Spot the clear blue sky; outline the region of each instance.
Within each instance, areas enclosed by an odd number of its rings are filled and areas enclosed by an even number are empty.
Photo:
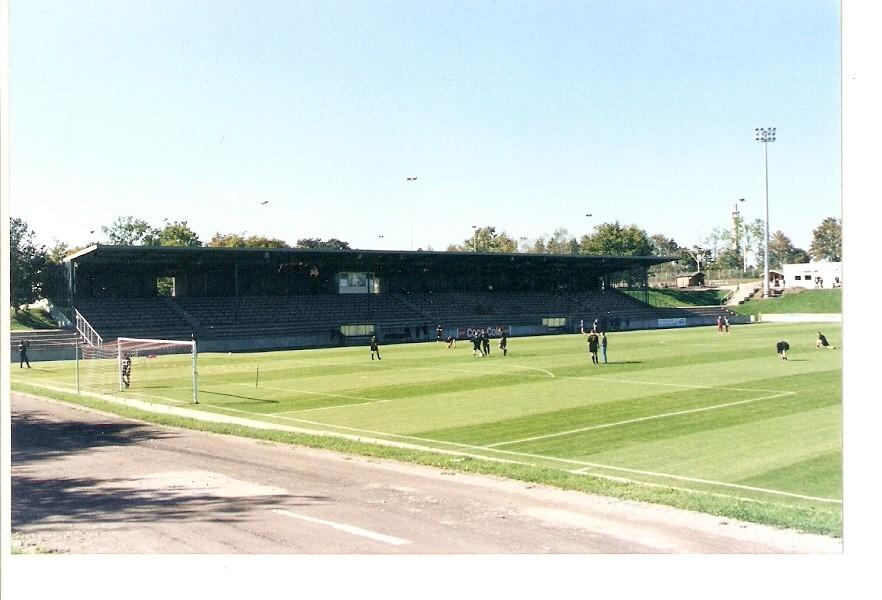
[[[813,229],[826,217],[840,217],[840,3],[826,0],[760,1],[415,1],[243,2],[160,0],[150,2],[13,0],[11,8],[11,215],[25,219],[43,243],[84,244],[118,216],[131,215],[162,226],[162,219],[186,220],[205,242],[216,232],[267,235],[293,243],[300,237],[338,237],[360,248],[445,248],[470,236],[472,225],[493,225],[515,237],[532,238],[565,227],[578,237],[602,222],[618,221],[674,237],[682,245],[697,244],[715,227],[728,227],[731,207],[739,197],[747,219],[764,216],[763,147],[754,140],[754,127],[777,126],[778,140],[769,146],[771,224],[807,250]]]

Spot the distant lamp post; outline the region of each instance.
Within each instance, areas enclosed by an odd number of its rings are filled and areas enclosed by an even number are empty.
[[[410,195],[409,211],[410,227],[410,250],[413,250],[413,195]],[[406,182],[416,182],[418,178],[416,175],[411,177],[406,177]]]
[[[735,240],[735,247],[736,253],[741,253],[742,259],[742,279],[746,270],[746,247],[742,247],[742,242],[743,220],[739,211],[739,207],[738,202],[744,202],[745,198],[741,198],[735,203],[732,215],[733,219],[733,227]]]
[[[473,233],[473,242],[474,252],[478,253],[477,252],[477,225],[472,225]]]
[[[768,185],[768,143],[776,141],[776,128],[771,127],[767,128],[755,128],[755,141],[763,143],[764,151],[765,175],[765,233],[764,256],[764,265],[763,298],[767,298],[770,296],[769,273],[769,208]]]

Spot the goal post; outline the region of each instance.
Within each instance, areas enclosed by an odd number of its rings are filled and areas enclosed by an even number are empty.
[[[119,337],[117,341],[117,354],[119,381],[119,388],[121,392],[130,386],[131,368],[131,359],[136,357],[155,358],[162,356],[189,354],[191,359],[188,365],[188,374],[192,384],[192,400],[193,404],[198,404],[197,355],[197,345],[195,340],[182,341],[177,340],[147,339]],[[124,363],[129,358],[128,379],[124,381],[125,370]]]
[[[123,394],[137,397],[156,398],[198,403],[197,359],[198,355],[196,342],[192,341],[119,337],[114,341],[98,346],[81,346],[83,366],[83,374],[77,369],[79,383],[89,391],[107,394]]]

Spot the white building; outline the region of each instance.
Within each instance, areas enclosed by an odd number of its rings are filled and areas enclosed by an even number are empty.
[[[830,289],[842,286],[841,262],[811,262],[806,264],[783,264],[784,288],[795,288],[799,287],[812,289],[819,288]]]

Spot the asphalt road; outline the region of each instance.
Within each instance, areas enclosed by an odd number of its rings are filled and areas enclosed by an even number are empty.
[[[840,553],[840,541],[668,508],[609,499],[491,477],[461,474],[429,468],[141,423],[52,401],[12,393],[12,528],[16,539],[46,551],[68,553],[161,554],[397,554],[776,553]]]

